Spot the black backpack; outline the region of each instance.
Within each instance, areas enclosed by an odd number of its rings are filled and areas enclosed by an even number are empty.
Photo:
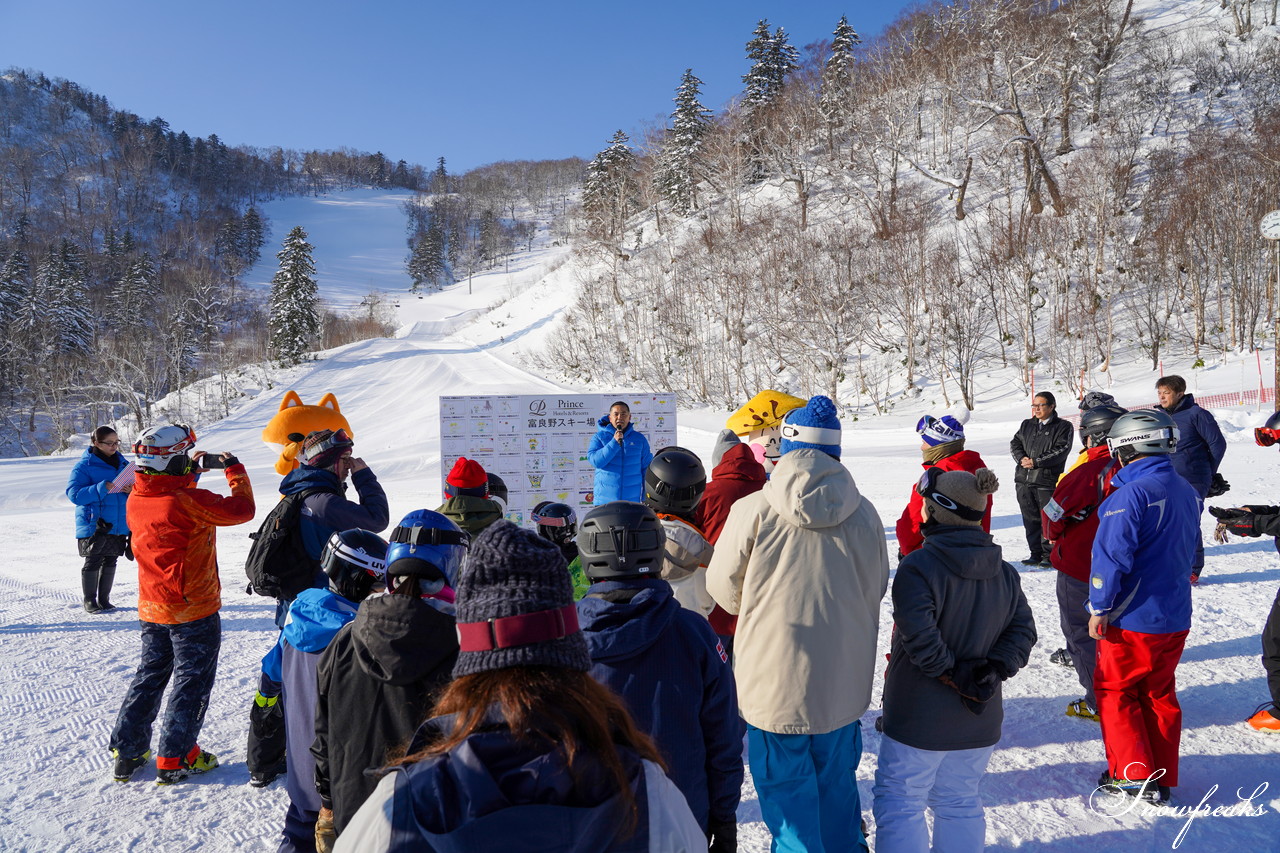
[[[293,599],[300,592],[312,586],[319,563],[309,555],[302,540],[300,516],[305,498],[313,494],[331,491],[327,489],[310,489],[283,496],[264,520],[257,532],[248,535],[254,541],[246,560],[245,570],[250,582],[249,592],[280,599]]]

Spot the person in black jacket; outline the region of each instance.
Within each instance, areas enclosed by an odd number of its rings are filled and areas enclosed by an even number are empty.
[[[387,595],[364,600],[353,622],[341,629],[324,652],[317,667],[318,696],[312,752],[316,760],[315,781],[323,805],[316,827],[318,849],[342,831],[379,781],[364,774],[366,769],[384,766],[389,752],[405,745],[431,710],[439,692],[449,683],[459,647],[453,604],[453,585],[470,543],[467,535],[445,516],[427,509],[410,512],[392,532],[387,557]]]
[[[1021,589],[1019,576],[980,524],[989,496],[999,487],[994,471],[945,471],[928,468],[917,487],[924,500],[924,546],[903,558],[892,586],[895,627],[883,694],[883,730],[874,787],[877,852],[894,853],[931,850],[924,812],[927,805],[934,813],[934,841],[947,838],[947,851],[982,851],[986,821],[978,788],[996,743],[1000,740],[1003,717],[1001,683],[1026,665],[1037,636],[1032,612]]]
[[[1032,405],[1032,417],[1023,421],[1010,446],[1012,457],[1017,464],[1015,471],[1015,486],[1030,554],[1022,561],[1025,565],[1052,567],[1049,558],[1052,547],[1043,537],[1040,513],[1051,498],[1058,479],[1065,467],[1073,443],[1073,430],[1070,422],[1060,419],[1056,413],[1056,401],[1052,393],[1046,391],[1035,394]]]

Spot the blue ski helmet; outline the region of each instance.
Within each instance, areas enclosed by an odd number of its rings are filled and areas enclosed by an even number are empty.
[[[387,587],[394,589],[393,579],[409,576],[418,577],[421,594],[432,594],[454,584],[470,543],[470,537],[446,516],[432,510],[420,509],[407,514],[392,532],[387,553]]]

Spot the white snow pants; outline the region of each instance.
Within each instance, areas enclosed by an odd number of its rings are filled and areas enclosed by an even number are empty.
[[[978,788],[995,747],[949,751],[933,751],[914,748],[882,736],[874,785],[875,849],[877,853],[972,853],[983,850],[986,824]],[[934,813],[933,843],[931,847],[924,811],[927,805]]]

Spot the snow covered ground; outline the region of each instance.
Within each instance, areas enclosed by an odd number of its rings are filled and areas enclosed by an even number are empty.
[[[110,782],[106,740],[137,659],[136,580],[123,560],[114,614],[90,616],[81,610],[72,513],[62,491],[76,455],[0,461],[0,513],[4,517],[8,558],[0,564],[0,803],[0,850],[160,850],[253,851],[274,849],[287,801],[281,781],[262,791],[250,788],[244,762],[247,715],[261,656],[274,641],[271,601],[245,595],[242,565],[252,524],[219,532],[224,647],[201,743],[223,762],[214,773],[158,790],[152,765],[128,785]],[[1022,577],[1042,635],[1029,667],[1006,685],[1004,736],[984,783],[990,849],[1043,851],[1280,850],[1280,739],[1255,733],[1242,722],[1267,696],[1257,638],[1280,580],[1280,561],[1270,539],[1206,545],[1207,568],[1195,598],[1194,623],[1178,676],[1184,713],[1182,777],[1174,802],[1185,809],[1235,806],[1251,797],[1250,815],[1189,816],[1176,810],[1109,816],[1091,808],[1088,796],[1104,761],[1098,725],[1063,716],[1067,702],[1081,695],[1072,673],[1047,662],[1061,644],[1051,570],[1027,570]],[[502,272],[419,299],[402,293],[398,336],[347,345],[287,373],[220,423],[197,425],[200,449],[235,451],[248,466],[263,517],[279,482],[259,433],[289,387],[310,403],[333,391],[356,432],[357,448],[387,487],[394,519],[415,508],[439,505],[439,395],[579,390],[539,375],[530,366],[576,286],[573,261],[545,245]],[[296,223],[306,226],[316,248],[322,296],[358,299],[372,287],[403,292],[403,228],[389,194],[366,192],[267,204],[275,241]],[[919,473],[915,421],[931,404],[929,391],[914,408],[845,424],[845,461],[885,522],[888,536]],[[1013,560],[1026,554],[1007,442],[1029,410],[1011,375],[984,376],[969,441],[1005,479],[995,501],[994,536]],[[1230,443],[1222,471],[1234,488],[1219,504],[1280,502],[1280,453],[1254,446],[1250,431],[1266,414],[1228,408],[1215,411]],[[1256,365],[1249,355],[1198,372],[1170,357],[1164,369],[1185,374],[1198,394],[1256,387]],[[726,412],[681,411],[680,444],[707,455]],[[1132,364],[1119,368],[1109,391],[1128,404],[1152,402],[1155,373]],[[743,853],[768,850],[768,837],[749,778],[739,812]],[[858,775],[868,821],[878,739],[873,727],[881,685],[863,722],[866,751]],[[886,652],[891,614],[887,601],[881,615],[880,652]],[[225,490],[214,474],[203,485]]]

